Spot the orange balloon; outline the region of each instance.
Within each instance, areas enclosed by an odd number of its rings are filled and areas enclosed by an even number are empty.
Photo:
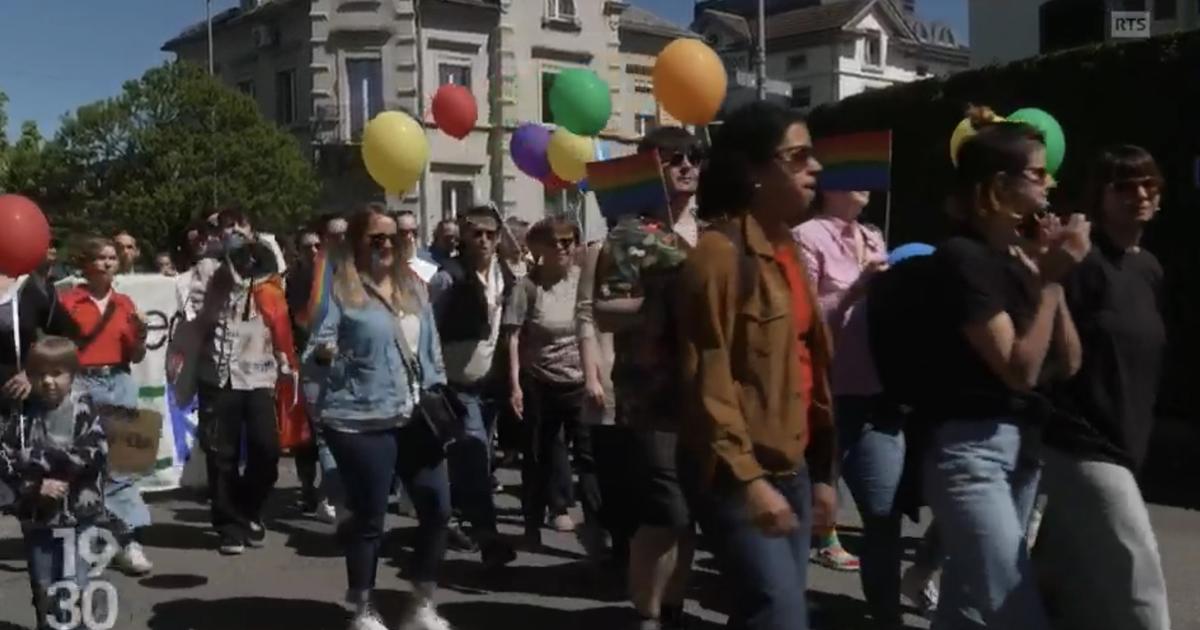
[[[717,54],[706,44],[698,40],[686,38],[676,40],[663,49],[656,60],[652,77],[655,97],[669,114],[685,124],[706,125],[714,120],[726,96],[727,84],[726,69]]]

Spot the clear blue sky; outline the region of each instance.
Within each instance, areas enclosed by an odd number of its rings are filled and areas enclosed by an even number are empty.
[[[52,135],[62,114],[84,104],[118,94],[124,81],[139,77],[144,71],[170,57],[158,48],[188,24],[204,20],[204,0],[0,0],[0,90],[9,95],[9,136],[14,138],[22,120],[35,120],[45,135]],[[966,38],[966,0],[918,0],[917,11],[921,18],[942,20],[952,25],[960,37]],[[691,22],[692,0],[633,0],[633,3],[681,24]],[[237,0],[213,0],[214,13],[237,4]]]

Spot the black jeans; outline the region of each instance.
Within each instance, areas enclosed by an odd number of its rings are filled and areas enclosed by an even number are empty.
[[[318,448],[315,439],[293,450],[293,457],[297,475],[300,482],[302,495],[301,500],[309,508],[318,502],[318,493],[316,487],[316,482],[318,459]]]
[[[378,560],[388,502],[394,478],[399,477],[417,512],[419,522],[414,551],[408,571],[410,579],[417,584],[436,582],[447,544],[447,526],[450,516],[450,492],[446,461],[442,450],[423,423],[416,420],[403,428],[362,433],[349,433],[325,429],[322,435],[338,465],[351,518],[340,528],[339,536],[345,548],[350,601],[357,603],[363,600],[375,586]]]
[[[270,389],[238,390],[202,385],[199,390],[199,418],[201,445],[207,455],[212,524],[221,535],[233,538],[244,538],[248,532],[250,521],[261,521],[263,508],[277,480],[280,450],[275,413],[274,391]],[[243,435],[245,439],[245,465],[243,472],[239,465]]]
[[[600,495],[600,523],[609,532],[612,542],[614,556],[620,559],[628,553],[628,544],[639,525],[636,476],[629,460],[633,445],[633,434],[631,428],[614,425],[608,426],[596,425],[587,428],[590,434]]]
[[[572,486],[572,463],[568,443],[574,455],[574,468],[579,477],[579,493],[586,517],[592,519],[598,515],[601,499],[589,428],[580,422],[584,393],[583,385],[551,383],[530,377],[522,378],[525,424],[527,431],[522,459],[522,479],[525,526],[527,530],[539,529],[548,509],[551,515],[563,514],[576,501]]]

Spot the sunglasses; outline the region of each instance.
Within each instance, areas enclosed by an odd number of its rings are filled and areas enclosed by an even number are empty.
[[[673,167],[678,167],[683,165],[685,159],[693,166],[698,166],[704,162],[707,156],[703,150],[699,148],[692,148],[685,152],[665,153],[659,156],[663,165]]]
[[[415,236],[418,230],[414,228],[415,229],[399,229],[397,233],[400,236],[404,237],[411,236]]]
[[[1020,174],[1033,183],[1043,184],[1050,181],[1051,175],[1046,167],[1030,167],[1022,170]]]
[[[1125,194],[1133,194],[1137,192],[1139,188],[1144,188],[1147,195],[1152,196],[1158,194],[1161,184],[1157,179],[1150,177],[1142,178],[1119,180],[1112,182],[1113,190],[1118,193]]]
[[[370,247],[377,250],[381,250],[393,243],[397,235],[393,233],[374,233],[367,236]]]
[[[567,249],[576,246],[577,240],[573,237],[568,238],[563,238],[555,239],[554,243],[557,248],[562,249]]]
[[[304,249],[318,250],[321,248],[321,244],[318,240],[313,242],[307,242],[301,243],[301,248]]]
[[[777,150],[775,154],[776,159],[793,170],[799,170],[807,166],[813,155],[813,147],[810,145],[798,145]]]

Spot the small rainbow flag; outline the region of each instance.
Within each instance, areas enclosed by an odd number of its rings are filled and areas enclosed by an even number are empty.
[[[888,190],[890,186],[890,166],[892,150],[892,131],[863,132],[829,137],[814,140],[814,154],[823,167],[823,172],[818,176],[820,188],[831,190]]]
[[[304,319],[308,322],[308,329],[311,333],[315,332],[329,312],[333,280],[333,262],[329,259],[326,249],[321,249],[314,264],[313,277]]]
[[[669,201],[657,152],[650,151],[625,157],[588,163],[587,168],[587,179],[591,190],[595,193],[602,215],[612,220],[631,215],[645,216],[665,220],[669,219]]]

